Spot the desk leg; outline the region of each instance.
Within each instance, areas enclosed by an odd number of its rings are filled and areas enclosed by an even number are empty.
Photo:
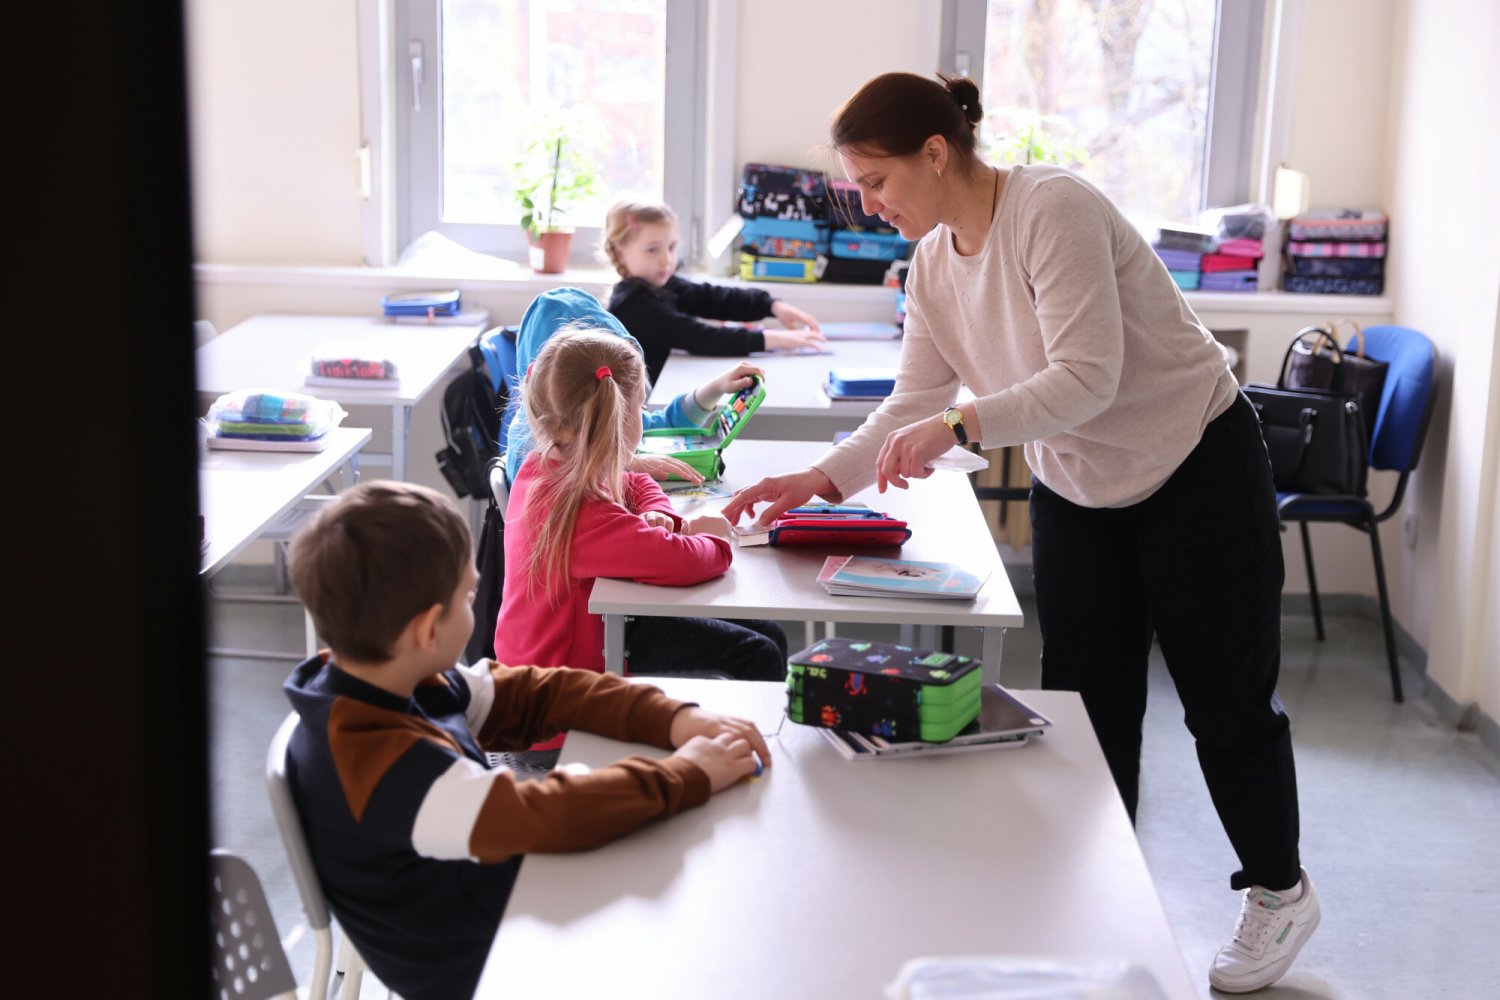
[[[407,438],[411,416],[411,407],[399,404],[392,407],[392,442],[391,447],[392,469],[392,479],[399,481],[407,481]]]
[[[1003,643],[1004,629],[999,627],[982,628],[981,647],[982,679],[985,684],[1000,684],[1000,671]]]
[[[625,667],[625,616],[617,614],[602,614],[604,625],[604,637],[605,667],[607,672],[622,675]]]

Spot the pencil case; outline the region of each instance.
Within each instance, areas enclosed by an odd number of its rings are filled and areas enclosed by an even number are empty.
[[[889,643],[831,637],[790,656],[788,667],[788,716],[793,722],[878,736],[894,741],[942,742],[953,738],[980,714],[981,676],[979,661],[959,655]]]
[[[810,283],[816,280],[816,260],[803,258],[787,258],[758,256],[748,253],[741,253],[740,277],[745,280],[773,280]]]
[[[768,543],[774,546],[825,545],[868,547],[876,546],[900,546],[911,537],[911,531],[906,522],[875,511],[828,513],[817,513],[808,508],[799,508],[791,511],[776,520],[769,533]]]

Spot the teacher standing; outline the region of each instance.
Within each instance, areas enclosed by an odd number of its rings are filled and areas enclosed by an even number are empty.
[[[932,472],[927,463],[957,443],[976,442],[988,449],[1021,444],[1030,469],[1033,566],[1045,689],[1079,691],[1127,809],[1134,820],[1149,653],[1154,633],[1179,694],[1208,788],[1241,866],[1229,882],[1245,893],[1232,941],[1217,955],[1208,978],[1222,992],[1249,992],[1271,984],[1284,973],[1320,919],[1316,893],[1299,860],[1297,789],[1288,720],[1275,690],[1279,668],[1282,553],[1269,463],[1255,413],[1228,368],[1225,352],[1194,314],[1147,242],[1099,191],[1069,170],[1039,164],[998,169],[978,160],[975,130],[983,115],[976,85],[967,79],[892,73],[868,81],[836,114],[830,141],[867,214],[877,214],[917,244],[909,273],[903,351],[894,391],[854,434],[803,471],[768,478],[737,492],[723,513],[733,522],[763,503],[762,524],[816,495],[837,501],[871,485],[905,487]],[[976,398],[954,407],[962,383]]]

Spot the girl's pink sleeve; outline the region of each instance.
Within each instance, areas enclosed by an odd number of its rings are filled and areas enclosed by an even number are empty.
[[[682,535],[648,525],[638,514],[614,504],[596,502],[585,505],[580,512],[572,548],[572,575],[577,578],[616,578],[657,585],[684,586],[700,583],[723,574],[732,562],[732,547],[728,541],[710,534]]]
[[[647,475],[640,473],[626,472],[624,485],[626,501],[626,506],[632,511],[638,514],[648,511],[658,511],[672,517],[677,530],[681,529],[682,519],[673,508],[669,499],[656,480]]]

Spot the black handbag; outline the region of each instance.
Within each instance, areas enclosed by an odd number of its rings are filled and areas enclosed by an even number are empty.
[[[1346,360],[1329,330],[1311,326],[1299,331],[1288,348],[1275,386],[1250,382],[1243,390],[1258,412],[1277,490],[1283,492],[1364,496],[1368,467],[1368,430],[1359,391],[1344,391],[1348,376],[1338,374]],[[1297,351],[1309,337],[1325,339],[1333,354],[1324,357],[1319,350]],[[1308,386],[1291,384],[1294,378],[1327,384]],[[1379,375],[1383,386],[1384,370]]]
[[[1356,321],[1345,318],[1332,321],[1323,326],[1310,326],[1298,331],[1288,349],[1278,384],[1293,388],[1321,389],[1358,397],[1365,424],[1367,439],[1373,432],[1373,423],[1379,406],[1389,363],[1364,357],[1364,332]],[[1341,323],[1353,324],[1354,332],[1349,341],[1355,348],[1353,353],[1339,348],[1336,332]]]

